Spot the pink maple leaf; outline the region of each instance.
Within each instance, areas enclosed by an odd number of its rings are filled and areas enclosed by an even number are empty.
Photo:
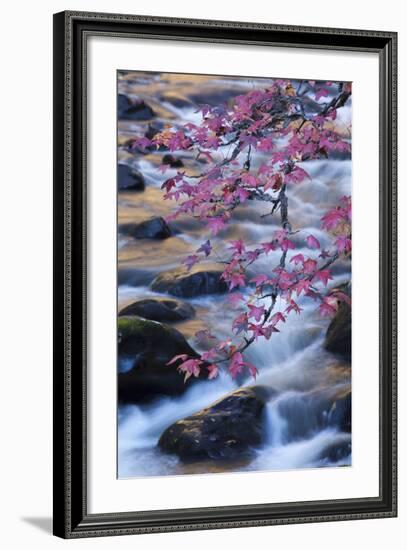
[[[252,282],[256,284],[257,286],[261,285],[265,283],[269,280],[269,277],[266,275],[264,274],[260,274],[250,279],[250,282]]]
[[[276,244],[272,241],[273,242],[265,243],[261,243],[261,244],[263,251],[266,255],[271,251],[275,251],[276,249]]]
[[[320,247],[320,243],[317,238],[310,234],[306,239],[307,245],[309,248],[314,249],[319,249]]]
[[[318,308],[321,316],[324,317],[326,316],[329,317],[333,316],[336,312],[337,310],[332,303],[328,303],[328,302],[325,298]]]
[[[295,289],[297,296],[300,296],[301,292],[307,293],[311,284],[311,282],[307,279],[302,279],[296,284]]]
[[[232,241],[230,242],[230,246],[229,248],[239,255],[243,254],[243,253],[245,249],[245,245],[242,240],[243,239],[237,239],[239,240]]]
[[[321,270],[316,272],[313,278],[313,281],[319,280],[320,281],[326,286],[327,286],[329,280],[332,280],[333,278],[329,270]]]
[[[330,94],[329,93],[326,89],[322,88],[321,88],[316,92],[315,96],[315,100],[318,101],[322,97],[326,97]]]
[[[241,352],[237,352],[235,353],[234,353],[230,362],[229,367],[228,369],[233,379],[237,377],[237,375],[241,373],[243,371],[244,365],[244,361]]]
[[[289,239],[285,238],[281,243],[281,249],[285,252],[289,250],[290,249],[295,249],[295,244]]]
[[[239,187],[235,192],[235,197],[236,195],[240,202],[241,203],[245,202],[250,195],[250,193],[245,189],[241,187]]]
[[[200,371],[200,366],[203,362],[199,359],[188,359],[176,368],[181,372],[185,373],[184,381],[188,380],[191,376],[198,377],[199,377]]]
[[[209,371],[208,378],[209,380],[213,379],[217,377],[219,373],[219,370],[216,364],[211,364],[207,366],[208,373]]]
[[[303,264],[304,262],[304,258],[303,254],[300,253],[295,255],[290,259],[290,263],[292,263],[292,262],[296,265],[301,264],[299,263]]]
[[[273,325],[274,325],[281,321],[285,323],[286,321],[286,319],[282,312],[276,312],[271,318],[270,320]]]
[[[335,240],[335,244],[337,248],[339,253],[344,253],[346,254],[350,252],[352,247],[352,243],[351,239],[347,237],[340,236]]]
[[[248,326],[248,317],[246,312],[243,313],[234,319],[232,326],[233,330],[237,332],[235,333],[238,334],[241,332],[245,332],[247,330]]]
[[[306,259],[303,264],[304,268],[304,273],[308,274],[312,274],[315,270],[317,266],[317,262],[315,260],[311,259]]]
[[[184,361],[189,358],[187,354],[181,354],[173,357],[170,361],[165,364],[167,365],[171,365],[178,361],[179,360]]]
[[[302,310],[302,308],[298,306],[298,305],[293,299],[289,300],[289,304],[285,310],[286,313],[290,313],[291,311],[295,311],[298,315]]]
[[[328,230],[330,230],[335,229],[338,224],[342,219],[343,221],[343,212],[339,209],[336,208],[331,210],[321,218],[322,223],[322,227]]]
[[[235,272],[231,274],[232,275],[228,278],[229,284],[229,290],[231,290],[240,286],[245,286],[246,284],[245,276],[241,273],[239,272]]]
[[[212,248],[211,244],[209,240],[208,240],[200,246],[201,247],[197,249],[197,253],[202,252],[204,253],[206,257],[210,255]]]
[[[225,226],[225,221],[223,217],[213,217],[209,218],[207,223],[210,230],[213,234],[214,235],[218,234]]]
[[[248,305],[249,311],[249,318],[252,317],[254,318],[256,322],[259,322],[263,316],[265,312],[265,310],[264,306],[259,307],[250,304]]]
[[[190,255],[185,258],[184,263],[187,267],[188,270],[192,270],[190,269],[200,260],[199,256],[195,255]]]

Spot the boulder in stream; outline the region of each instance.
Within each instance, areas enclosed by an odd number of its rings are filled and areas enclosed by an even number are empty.
[[[155,113],[151,107],[143,100],[139,100],[133,101],[124,94],[118,94],[118,101],[117,105],[118,113],[118,118],[124,120],[136,120],[140,121],[149,120],[155,117]]]
[[[170,154],[165,154],[162,159],[162,164],[164,165],[168,165],[172,168],[180,168],[184,166],[184,165],[183,161],[179,158],[177,158]]]
[[[187,298],[201,295],[210,294],[222,293],[227,290],[227,286],[225,282],[221,277],[223,270],[223,266],[219,264],[202,263],[194,266],[190,270],[182,267],[169,270],[161,273],[152,282],[151,287],[153,291],[167,293],[179,297],[185,297]]]
[[[138,316],[147,319],[162,322],[174,322],[186,320],[191,318],[194,316],[195,312],[194,308],[189,304],[178,300],[165,298],[149,298],[137,301],[127,306],[119,312],[119,316]]]
[[[222,459],[231,460],[252,453],[254,448],[262,444],[265,432],[264,421],[264,405],[274,392],[271,388],[263,386],[253,386],[239,389],[222,398],[210,406],[188,417],[174,423],[165,430],[159,439],[158,446],[165,452],[175,454],[185,462],[206,459],[218,460]]]
[[[346,433],[339,434],[320,451],[319,460],[321,460],[323,465],[327,463],[334,464],[347,458],[351,453],[352,448],[351,441],[351,435]]]
[[[342,432],[351,432],[351,388],[349,384],[343,384],[336,387],[332,387],[313,390],[309,392],[301,393],[293,392],[286,395],[282,394],[277,403],[278,416],[286,422],[286,436],[289,441],[303,439],[326,428],[331,428],[336,429]]]
[[[145,188],[145,183],[143,175],[138,171],[132,168],[128,165],[123,163],[119,163],[117,169],[117,175],[118,189],[124,191],[143,191]]]
[[[177,370],[177,364],[166,365],[175,355],[186,354],[192,357],[198,357],[198,354],[194,351],[180,332],[173,328],[161,323],[132,316],[133,317],[119,317],[118,324],[118,347],[119,361],[131,364],[130,371],[118,373],[118,398],[120,403],[145,403],[151,401],[159,396],[169,396],[180,395],[192,384],[197,382],[197,378],[191,377],[184,383],[184,375]]]
[[[124,224],[119,226],[119,232],[130,236],[136,239],[165,239],[171,236],[171,229],[162,217],[153,217],[138,223],[134,223]]]
[[[331,352],[339,355],[348,361],[351,361],[351,306],[345,302],[341,302],[339,306],[336,314],[328,327],[325,340],[325,348]]]

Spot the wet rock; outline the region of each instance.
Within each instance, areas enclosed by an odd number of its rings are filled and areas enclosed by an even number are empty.
[[[334,428],[344,432],[351,432],[351,394],[350,385],[346,385],[332,388],[314,390],[306,393],[298,393],[289,394],[284,398],[279,400],[277,407],[279,416],[287,422],[286,432],[287,441],[302,439],[308,437],[314,433],[327,428]]]
[[[196,312],[190,304],[172,299],[149,298],[149,299],[140,300],[131,304],[120,311],[119,316],[138,316],[146,319],[163,322],[174,322],[181,321],[192,318]]]
[[[129,266],[123,263],[118,266],[117,281],[118,285],[139,286],[148,286],[151,282],[154,277],[153,270],[136,268],[130,264]]]
[[[234,97],[243,93],[241,90],[233,89],[229,89],[221,87],[218,88],[214,87],[208,87],[207,89],[203,88],[200,92],[191,94],[189,97],[195,103],[199,105],[205,104],[212,106],[217,106],[223,103],[228,101]]]
[[[124,113],[131,107],[131,103],[129,99],[126,95],[119,93],[118,96],[117,103],[118,119],[123,118],[123,113]]]
[[[184,165],[181,159],[177,158],[170,154],[167,154],[163,156],[162,163],[164,165],[168,165],[172,168],[180,168],[184,166]]]
[[[335,316],[332,320],[327,330],[325,341],[325,348],[329,351],[339,355],[348,361],[351,361],[351,309],[350,305],[342,301]]]
[[[157,122],[148,125],[148,127],[145,133],[145,137],[151,140],[152,139],[163,129],[163,123],[157,121]]]
[[[119,232],[123,234],[128,235],[136,239],[165,239],[171,236],[171,229],[162,217],[153,217],[139,223],[124,224],[119,226]]]
[[[168,93],[160,95],[160,100],[169,103],[169,104],[175,106],[173,107],[180,108],[191,107],[191,102],[186,99],[186,98],[174,93]]]
[[[192,297],[201,295],[221,293],[227,291],[227,286],[221,277],[224,268],[219,264],[213,264],[203,263],[194,266],[189,270],[185,268],[176,268],[162,273],[155,278],[151,285],[152,290],[158,292],[164,292],[179,297]]]
[[[129,371],[118,373],[118,399],[120,403],[146,403],[160,396],[173,396],[182,394],[192,384],[196,383],[198,379],[192,376],[184,383],[184,375],[178,371],[176,364],[166,365],[175,355],[186,354],[192,357],[198,357],[197,353],[193,350],[181,333],[172,327],[157,322],[136,317],[119,317],[118,324],[118,347],[119,361],[131,366]]]
[[[330,425],[339,427],[340,430],[344,432],[351,432],[351,410],[352,406],[351,391],[346,391],[342,394],[337,396],[333,403],[329,412],[329,421]]]
[[[264,405],[274,391],[261,385],[237,390],[224,397],[212,405],[184,419],[177,421],[165,430],[159,440],[158,445],[164,452],[176,454],[184,461],[193,461],[207,458],[216,460],[223,459],[230,460],[252,452],[254,447],[260,446],[264,438]]]
[[[126,95],[122,94],[118,94],[118,102],[117,106],[118,110],[118,118],[124,120],[139,120],[137,121],[149,120],[155,116],[155,112],[153,110],[145,101],[141,100],[131,101]]]
[[[320,451],[319,459],[324,463],[329,463],[334,464],[348,457],[351,453],[351,438],[350,434],[340,434],[334,438],[335,439]]]
[[[119,163],[117,170],[117,176],[118,186],[119,190],[134,191],[141,191],[145,189],[145,183],[144,178],[140,172],[132,168],[128,165],[123,163]]]

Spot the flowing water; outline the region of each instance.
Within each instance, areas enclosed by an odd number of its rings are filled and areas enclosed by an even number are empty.
[[[125,477],[211,472],[282,469],[349,465],[351,461],[350,434],[341,432],[325,413],[321,415],[321,398],[327,390],[340,393],[350,387],[350,366],[322,349],[324,338],[329,321],[320,318],[312,301],[302,298],[299,303],[305,310],[298,316],[292,313],[281,331],[268,341],[261,339],[247,350],[245,357],[258,368],[259,374],[256,381],[249,378],[239,382],[244,385],[265,384],[277,389],[277,396],[267,403],[264,418],[266,437],[264,444],[250,461],[246,458],[232,463],[213,461],[182,464],[176,456],[161,453],[156,444],[160,435],[170,424],[202,409],[239,386],[225,373],[210,383],[198,383],[177,398],[163,398],[144,406],[128,405],[119,407],[118,440],[118,476]],[[140,193],[120,191],[118,197],[119,247],[118,299],[119,310],[138,299],[163,295],[152,292],[148,286],[158,273],[179,266],[187,255],[193,253],[207,237],[200,224],[182,217],[174,223],[176,235],[164,240],[137,240],[120,233],[120,224],[145,220],[151,216],[166,216],[171,212],[172,204],[162,200],[161,183],[176,172],[170,168],[163,176],[157,169],[163,154],[135,155],[128,152],[125,141],[146,130],[147,122],[119,120],[119,162],[126,162],[139,170],[146,180],[146,190]],[[252,79],[231,81],[215,77],[184,76],[181,80],[174,75],[165,75],[126,73],[119,80],[119,91],[131,97],[145,99],[159,116],[151,121],[166,124],[199,122],[200,116],[190,98],[220,93],[226,89],[230,95],[246,92],[254,86]],[[323,247],[328,245],[327,235],[320,231],[320,217],[343,196],[351,193],[351,160],[339,159],[306,162],[305,168],[312,178],[311,182],[296,186],[289,196],[289,217],[293,226],[316,236]],[[199,352],[200,346],[194,335],[196,331],[208,327],[219,337],[227,336],[236,313],[225,294],[184,299],[196,309],[196,316],[191,320],[173,324]],[[255,204],[238,209],[229,227],[211,241],[220,256],[225,248],[225,241],[241,237],[247,242],[267,242],[276,228],[271,217],[260,218],[267,210],[267,204]],[[344,260],[333,267],[334,286],[350,281],[350,264]],[[340,113],[339,122],[345,128],[350,119],[350,109],[347,105]],[[183,163],[191,170],[197,170],[196,162],[182,152]],[[257,261],[256,270],[261,271],[268,265]],[[129,365],[124,362],[118,366],[121,371],[128,369]],[[252,165],[260,163],[262,157],[258,154]],[[342,451],[328,453],[331,447]]]

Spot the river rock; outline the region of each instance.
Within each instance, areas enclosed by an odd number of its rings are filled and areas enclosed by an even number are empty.
[[[120,225],[119,232],[130,236],[136,239],[165,239],[171,236],[171,229],[162,217],[152,217],[139,223],[133,223]]]
[[[302,439],[308,437],[312,434],[327,428],[334,428],[344,432],[351,432],[351,387],[347,384],[342,386],[315,390],[305,393],[298,393],[288,394],[285,399],[280,399],[278,403],[278,414],[287,423],[286,432],[286,436],[289,441]]]
[[[182,267],[166,271],[158,275],[152,282],[151,287],[153,291],[167,293],[179,297],[192,297],[201,295],[221,293],[227,291],[227,286],[221,277],[223,270],[223,266],[216,264],[203,263],[193,266],[190,270]]]
[[[351,419],[352,401],[350,389],[343,392],[338,394],[335,398],[330,409],[329,414],[329,424],[336,427],[337,426],[341,431],[346,432],[351,432]]]
[[[138,316],[146,319],[163,322],[174,322],[181,321],[192,318],[195,314],[195,310],[190,304],[173,299],[149,298],[148,299],[140,300],[129,305],[119,312],[119,316]]]
[[[127,363],[132,362],[130,371],[118,373],[118,398],[120,403],[146,403],[160,396],[169,396],[180,395],[192,384],[197,382],[197,378],[191,377],[184,383],[184,375],[177,370],[177,364],[166,365],[175,355],[186,354],[194,358],[198,356],[180,332],[173,328],[157,322],[136,317],[119,317],[118,324],[118,347],[119,361]]]
[[[163,156],[162,163],[164,165],[168,165],[172,168],[180,168],[184,166],[184,165],[181,159],[177,158],[170,154],[167,154]]]
[[[128,165],[123,163],[119,163],[117,169],[117,176],[118,186],[119,190],[132,191],[141,191],[145,189],[145,183],[144,178],[140,172],[132,168]]]
[[[329,463],[334,464],[348,457],[351,453],[351,434],[338,434],[335,438],[322,449],[320,453],[319,458],[323,463]]]
[[[329,351],[339,355],[348,361],[351,361],[351,309],[350,305],[345,302],[341,302],[338,308],[338,310],[335,316],[332,320],[327,330],[325,341],[325,348]]]
[[[191,103],[188,99],[178,94],[169,92],[164,94],[160,95],[160,100],[169,103],[175,107],[181,109],[187,107],[191,107]]]
[[[254,386],[240,389],[233,392],[206,408],[169,426],[160,437],[158,445],[164,452],[176,454],[181,460],[188,461],[207,459],[234,459],[246,454],[251,454],[254,447],[258,447],[264,440],[264,405],[274,391],[269,388],[262,386]]]
[[[124,94],[119,93],[121,94],[118,94],[117,104],[118,118],[123,118],[123,114],[131,107],[131,103],[128,97]]]
[[[211,106],[217,106],[223,103],[228,101],[232,98],[244,92],[234,89],[229,89],[222,87],[209,87],[207,88],[202,88],[199,92],[191,94],[189,97],[195,103],[199,105],[203,104],[207,104]]]
[[[141,121],[145,120],[149,120],[156,116],[153,110],[145,101],[141,100],[132,101],[124,94],[119,94],[118,97],[117,110],[118,108],[118,118],[124,120],[137,120]]]

